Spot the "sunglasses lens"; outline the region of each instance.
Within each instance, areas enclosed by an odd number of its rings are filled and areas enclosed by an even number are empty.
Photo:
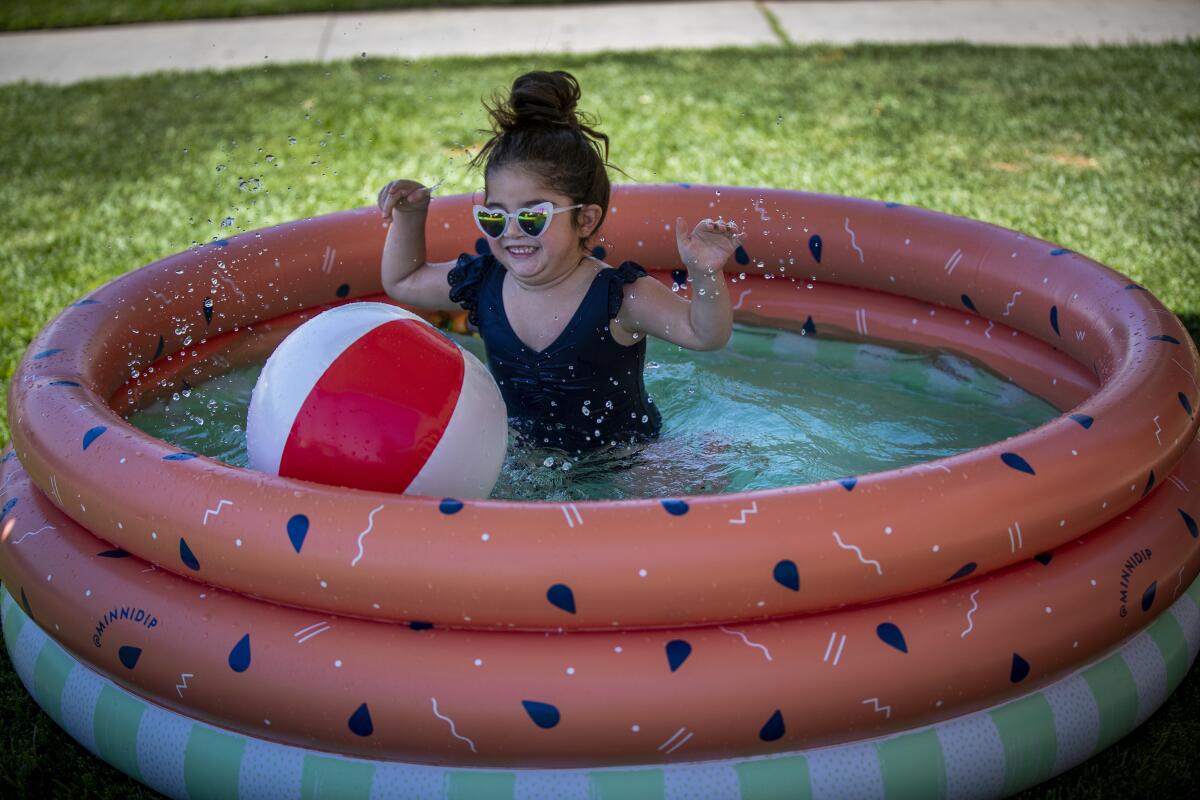
[[[487,236],[496,239],[502,236],[507,222],[505,215],[501,213],[493,211],[480,209],[476,211],[476,218],[481,229]]]
[[[546,227],[549,217],[549,215],[545,209],[540,208],[536,209],[523,209],[518,212],[517,219],[520,228],[528,235],[535,238],[541,235]]]

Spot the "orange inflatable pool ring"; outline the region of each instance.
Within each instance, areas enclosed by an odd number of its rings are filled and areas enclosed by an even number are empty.
[[[1169,607],[1189,645],[1167,659],[1171,676],[1194,655],[1200,624],[1185,591],[1200,571],[1199,355],[1178,320],[1142,287],[1082,255],[994,226],[893,204],[778,190],[673,186],[617,188],[605,232],[606,259],[635,259],[668,285],[678,264],[671,221],[720,215],[744,222],[749,239],[726,269],[736,320],[803,333],[941,347],[971,356],[1062,410],[1062,417],[1000,443],[914,467],[766,491],[606,502],[546,503],[386,495],[271,477],[178,450],[131,427],[119,415],[214,368],[264,356],[291,328],[324,306],[374,296],[383,231],[369,208],[293,223],[196,248],[117,279],[65,311],[32,343],[11,384],[10,412],[15,458],[6,458],[0,574],[22,613],[72,655],[136,697],[249,738],[374,760],[470,768],[571,769],[754,758],[933,728],[1065,681],[1129,643]],[[430,209],[430,260],[451,260],[474,243],[467,196],[435,200]]]

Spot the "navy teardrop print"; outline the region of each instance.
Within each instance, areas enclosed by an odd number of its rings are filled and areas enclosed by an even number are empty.
[[[8,500],[0,510],[0,522],[2,522],[10,511],[15,507],[18,502],[18,498],[14,497]]]
[[[97,426],[88,430],[84,435],[82,441],[82,449],[87,450],[89,446],[107,430],[106,426]]]
[[[1034,556],[1034,560],[1044,566],[1048,566],[1053,558],[1052,553],[1048,552],[1042,552]]]
[[[1075,421],[1085,429],[1090,429],[1094,421],[1094,418],[1090,416],[1082,414],[1070,414],[1070,418]]]
[[[348,728],[355,734],[361,737],[366,737],[371,735],[374,730],[372,721],[367,704],[363,702],[350,717],[348,721]]]
[[[434,627],[432,623],[423,621],[410,621],[409,624],[410,629],[415,630],[426,630],[431,629]]]
[[[1058,310],[1056,305],[1051,307],[1050,314],[1050,323],[1054,331],[1057,335],[1061,336],[1058,320]]]
[[[1153,604],[1156,596],[1157,581],[1153,581],[1147,588],[1143,594],[1141,602],[1141,607],[1143,612],[1149,611]]]
[[[151,359],[152,362],[157,360],[162,354],[165,348],[165,341],[164,337],[160,335],[158,341],[155,352]]]
[[[553,705],[536,701],[523,700],[522,704],[532,721],[540,728],[547,729],[555,727],[561,719],[560,711]]]
[[[665,499],[661,501],[662,507],[673,516],[681,516],[687,513],[689,509],[688,505],[685,501],[676,499]]]
[[[1179,340],[1171,336],[1163,334],[1165,335],[1158,335],[1149,337],[1150,340],[1155,341],[1162,341],[1173,344],[1177,345],[1181,344]]]
[[[162,460],[167,461],[173,461],[173,462],[190,460],[198,457],[197,454],[189,452],[178,452],[180,453],[169,454],[162,457]]]
[[[460,511],[464,505],[461,500],[453,498],[444,498],[439,505],[439,511],[444,514],[451,515]]]
[[[777,709],[763,726],[760,730],[759,735],[760,739],[765,742],[771,742],[776,741],[781,738],[785,733],[785,725],[781,710]]]
[[[975,305],[972,300],[966,293],[961,295],[961,301],[963,305],[973,312],[978,313],[978,311]]]
[[[1198,527],[1197,523],[1188,513],[1181,509],[1177,509],[1180,515],[1181,515],[1190,535],[1194,539],[1200,538],[1200,527]]]
[[[1012,469],[1032,475],[1036,474],[1034,470],[1028,462],[1016,453],[1005,452],[1001,456],[1002,461]]]
[[[816,262],[819,264],[821,260],[823,243],[821,237],[815,234],[809,238],[808,246],[810,253]]]
[[[1030,666],[1028,662],[1018,654],[1014,652],[1013,655],[1010,673],[1010,681],[1015,684],[1021,682],[1029,674]]]
[[[185,565],[194,571],[197,571],[201,568],[198,560],[184,539],[181,537],[179,546],[180,558]]]
[[[692,651],[692,647],[687,641],[678,639],[668,642],[665,649],[670,670],[673,674],[683,664],[690,655]]]
[[[878,624],[876,631],[878,638],[885,643],[903,653],[907,653],[908,651],[905,639],[899,627],[894,624],[889,622]]]
[[[570,587],[564,584],[555,584],[548,589],[547,594],[547,598],[551,604],[567,612],[572,614],[576,613],[576,607],[573,592]]]
[[[977,566],[976,562],[968,562],[961,567],[944,582],[948,582],[962,578],[972,573],[976,570]]]
[[[131,670],[135,668],[142,652],[142,649],[134,646],[121,646],[118,651],[118,657],[121,662],[126,668]]]
[[[773,576],[776,582],[793,591],[799,591],[800,585],[800,578],[797,566],[792,560],[781,560],[776,564],[773,572]]]
[[[1144,497],[1150,492],[1152,488],[1155,484],[1155,475],[1153,470],[1151,470],[1148,477],[1147,483],[1145,487],[1143,492],[1142,497]]]
[[[31,619],[35,617],[32,611],[29,601],[23,588],[20,588],[20,596],[21,604],[27,614]]]
[[[850,477],[846,478],[840,479],[840,483],[846,491],[852,491],[855,487],[858,481],[857,477]]]
[[[228,661],[229,667],[235,672],[240,673],[244,672],[249,668],[251,661],[250,637],[248,633],[239,640],[231,650],[229,654]]]
[[[350,286],[348,283],[344,283],[339,285],[335,293],[338,298],[344,298],[348,296],[350,292]]]
[[[102,551],[96,554],[98,557],[111,558],[124,558],[129,557],[130,554],[126,551],[118,548],[119,549],[113,549]]]
[[[750,259],[748,254],[744,247],[740,246],[736,248],[734,255],[736,263],[740,265],[745,265],[749,263]]]
[[[41,360],[63,352],[63,348],[52,348],[39,352],[32,357],[32,360]]]
[[[1178,397],[1179,401],[1190,419],[1193,415],[1193,409],[1187,397],[1183,392],[1179,392]]]
[[[802,327],[802,335],[816,335],[816,328],[811,315],[806,317],[805,322]]]
[[[302,514],[297,514],[289,518],[286,527],[288,537],[296,553],[300,553],[309,529],[309,521],[306,515]]]

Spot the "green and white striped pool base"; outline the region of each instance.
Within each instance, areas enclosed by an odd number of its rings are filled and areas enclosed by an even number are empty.
[[[1005,796],[1049,779],[1114,743],[1151,715],[1184,678],[1200,647],[1200,578],[1151,625],[1108,656],[1043,689],[991,709],[888,737],[782,755],[656,766],[543,770],[450,768],[346,758],[260,740],[198,722],[135,697],[76,661],[40,629],[4,589],[0,588],[5,643],[20,679],[46,713],[89,751],[157,791],[174,798],[411,798],[415,800],[536,799],[625,800],[860,798],[978,798]]]

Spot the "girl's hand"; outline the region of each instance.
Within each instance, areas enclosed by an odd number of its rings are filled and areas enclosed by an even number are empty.
[[[416,181],[402,179],[390,182],[379,192],[378,203],[385,227],[395,220],[399,219],[398,214],[425,214],[428,208],[433,187],[427,187]]]
[[[743,242],[745,234],[739,231],[735,222],[726,222],[720,218],[716,221],[707,218],[699,222],[690,234],[685,233],[685,220],[677,216],[676,225],[677,246],[682,260],[689,270],[697,269],[705,273],[711,273],[719,271],[734,252]]]

